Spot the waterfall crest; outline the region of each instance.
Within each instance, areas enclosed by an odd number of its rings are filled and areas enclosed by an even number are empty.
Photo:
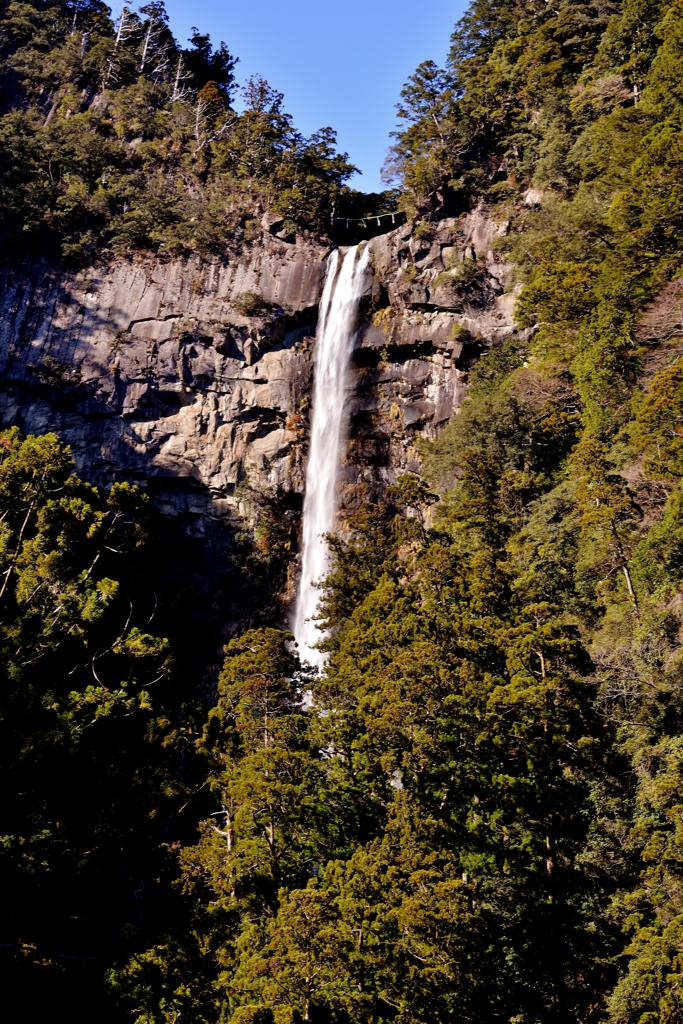
[[[355,245],[346,254],[340,266],[337,250],[331,254],[321,305],[315,354],[316,359],[312,402],[310,446],[306,474],[302,542],[302,572],[296,606],[293,632],[298,643],[300,658],[322,668],[326,656],[312,647],[322,636],[313,620],[320,592],[313,584],[323,577],[328,567],[328,550],[324,535],[332,531],[334,526],[336,487],[340,451],[345,431],[346,379],[356,331],[357,312],[364,286],[369,254],[367,245],[360,253]]]

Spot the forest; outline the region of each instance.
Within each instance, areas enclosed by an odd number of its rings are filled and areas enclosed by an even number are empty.
[[[4,259],[50,254],[68,266],[133,252],[217,254],[248,243],[264,209],[276,209],[296,230],[328,238],[336,213],[366,215],[398,204],[423,232],[441,206],[457,213],[482,204],[510,223],[495,245],[515,269],[517,338],[493,348],[471,368],[464,406],[434,441],[421,441],[422,473],[404,475],[380,500],[362,503],[329,541],[333,560],[319,599],[327,666],[321,675],[301,664],[277,603],[294,551],[275,496],[261,495],[256,536],[238,536],[226,574],[244,609],[223,650],[218,617],[196,618],[195,550],[176,545],[145,489],[124,482],[100,489],[76,476],[69,447],[55,434],[0,433],[0,860],[3,882],[0,947],[3,998],[14,1020],[133,1021],[137,1024],[547,1024],[551,1021],[670,1024],[683,1022],[683,218],[683,0],[474,0],[454,30],[447,65],[422,64],[403,87],[382,195],[365,196],[348,185],[354,170],[329,127],[304,139],[268,82],[252,79],[236,111],[236,57],[196,30],[186,50],[174,40],[161,2],[113,17],[101,0],[11,0],[0,15],[0,243]]]

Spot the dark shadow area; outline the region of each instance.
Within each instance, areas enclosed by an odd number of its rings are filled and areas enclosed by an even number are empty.
[[[41,865],[39,843],[3,859],[3,897],[0,907],[0,979],[5,1007],[15,1010],[8,1018],[36,1023],[57,1018],[80,1024],[130,1020],[104,982],[107,969],[162,940],[166,930],[189,929],[188,907],[173,883],[178,871],[174,845],[196,842],[198,823],[215,809],[205,784],[206,766],[196,755],[195,744],[214,700],[224,642],[250,625],[276,622],[283,613],[276,596],[284,587],[299,511],[299,496],[266,497],[256,514],[271,532],[265,550],[259,550],[248,534],[223,521],[197,523],[195,515],[154,516],[147,545],[123,557],[111,554],[102,572],[120,581],[120,594],[92,637],[92,651],[104,651],[94,669],[88,657],[79,664],[68,644],[34,671],[69,677],[75,691],[100,682],[114,690],[120,683],[107,650],[130,616],[130,625],[170,639],[172,658],[170,674],[149,689],[155,712],[152,727],[142,731],[138,716],[117,716],[86,732],[76,748],[57,743],[49,753],[50,774],[45,776],[42,750],[14,776],[11,767],[3,779],[2,835],[22,834],[29,808],[41,808],[35,829],[48,828],[49,864]],[[168,481],[152,481],[149,490],[162,502]]]
[[[355,349],[353,356],[355,367],[361,370],[366,369],[376,370],[381,364],[388,366],[404,363],[408,360],[432,357],[437,350],[431,341],[418,341],[412,344],[398,345],[388,343],[385,347],[366,346]],[[362,387],[363,378],[362,375],[359,379],[359,383]]]

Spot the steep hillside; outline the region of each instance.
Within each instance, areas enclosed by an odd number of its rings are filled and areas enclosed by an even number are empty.
[[[90,263],[97,255],[147,250],[173,254],[222,253],[230,240],[249,239],[265,209],[275,208],[282,216],[285,237],[300,229],[328,232],[335,212],[351,215],[380,212],[386,196],[364,197],[344,185],[356,170],[337,149],[335,131],[325,127],[306,139],[283,108],[283,96],[261,78],[254,77],[242,88],[243,112],[235,112],[237,58],[194,28],[189,47],[183,48],[172,35],[163,3],[156,0],[137,9],[125,4],[116,19],[101,0],[50,3],[12,1],[3,5],[0,26],[0,241],[5,252],[58,256],[75,266]]]
[[[345,185],[351,170],[329,133],[302,140],[266,83],[252,81],[244,114],[232,110],[234,58],[197,33],[188,51],[178,47],[157,4],[112,21],[103,6],[12,2],[2,13],[3,240],[23,254],[2,272],[0,505],[3,833],[2,861],[10,895],[0,925],[5,987],[31,1020],[67,1004],[74,1019],[253,1024],[609,1021],[613,1024],[675,1024],[683,1015],[680,987],[683,946],[682,766],[683,192],[683,3],[628,0],[599,3],[474,0],[456,29],[446,68],[424,63],[405,86],[387,171],[394,193],[363,198]],[[340,477],[339,527],[319,606],[329,664],[319,676],[300,663],[285,624],[295,586],[318,306],[335,216],[374,213],[399,202],[407,223],[370,240],[370,269],[349,388],[350,433]]]

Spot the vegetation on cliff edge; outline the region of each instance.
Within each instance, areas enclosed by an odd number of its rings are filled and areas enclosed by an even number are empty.
[[[241,89],[242,111],[235,110],[237,60],[222,42],[215,50],[208,36],[194,29],[189,48],[183,49],[171,34],[163,2],[155,0],[136,11],[125,3],[116,21],[102,0],[11,0],[0,13],[0,243],[4,252],[38,254],[81,264],[108,252],[119,254],[141,249],[174,255],[192,252],[217,256],[231,243],[252,241],[260,234],[260,215],[269,208],[282,215],[289,236],[300,230],[329,231],[334,208],[357,195],[344,184],[356,170],[337,149],[335,131],[326,127],[307,138],[297,131],[283,106],[283,96],[256,76]]]

